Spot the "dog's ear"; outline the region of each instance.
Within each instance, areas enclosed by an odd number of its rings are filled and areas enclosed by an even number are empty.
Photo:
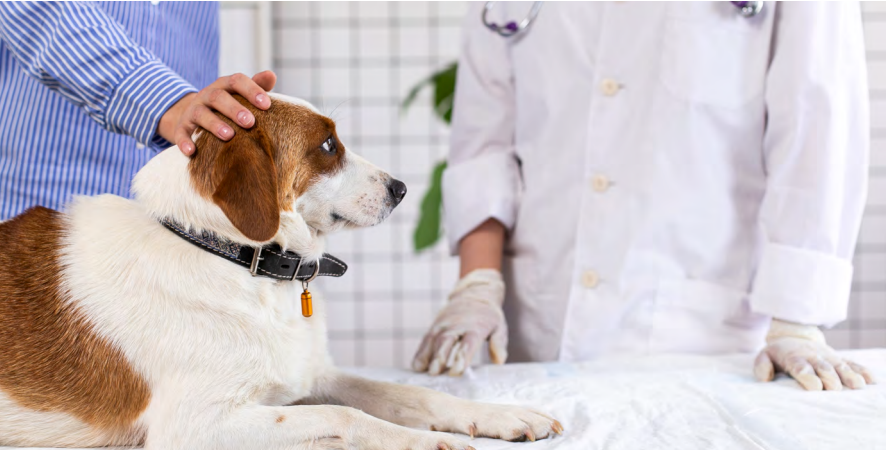
[[[222,210],[237,229],[250,239],[257,241],[266,241],[272,239],[277,233],[280,223],[280,209],[277,188],[277,175],[270,140],[262,133],[240,129],[231,141],[222,144],[216,160],[216,171],[218,183],[212,195],[212,199]]]

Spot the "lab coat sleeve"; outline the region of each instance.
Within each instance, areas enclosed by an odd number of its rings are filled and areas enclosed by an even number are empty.
[[[764,162],[767,174],[767,182],[759,219],[765,238],[750,298],[753,311],[792,322],[830,326],[846,318],[853,271],[852,260],[867,192],[869,125],[868,89],[862,28],[859,6],[856,2],[779,2],[766,91],[767,123],[764,145]]]
[[[132,40],[122,26],[92,2],[75,2],[0,2],[0,38],[24,71],[31,77],[79,107],[91,118],[108,131],[130,135],[139,142],[159,151],[172,145],[156,133],[160,118],[180,97],[197,90],[148,51]]]
[[[459,60],[448,165],[443,177],[444,222],[451,252],[455,254],[462,238],[489,218],[495,218],[509,230],[514,226],[520,191],[520,173],[514,149],[515,117],[513,76],[507,40],[485,28],[480,21],[483,2],[478,2],[469,11],[466,20],[462,53]]]

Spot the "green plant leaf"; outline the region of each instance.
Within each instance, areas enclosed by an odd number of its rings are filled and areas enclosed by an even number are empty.
[[[406,97],[401,104],[402,112],[405,113],[417,97],[420,92],[424,87],[430,83],[433,78],[433,74],[432,76],[428,78],[423,80],[414,86],[409,92]]]
[[[419,221],[415,228],[413,237],[414,245],[414,250],[417,252],[433,246],[440,238],[441,234],[442,200],[442,175],[448,163],[444,161],[437,164],[434,168],[431,175],[431,184],[421,203]]]
[[[406,97],[400,105],[404,114],[414,102],[420,92],[427,86],[432,86],[434,93],[433,103],[435,115],[447,124],[451,123],[452,109],[457,69],[457,63],[454,62],[439,71],[434,73],[411,88]]]
[[[434,87],[434,109],[438,117],[449,125],[451,122],[454,93],[456,83],[457,63],[454,63],[433,75],[432,80]]]
[[[430,187],[422,199],[419,220],[414,231],[413,239],[416,252],[432,247],[441,238],[442,196],[442,174],[446,167],[446,161],[436,164],[432,172]],[[408,93],[401,105],[403,113],[412,105],[422,90],[429,85],[433,88],[433,107],[435,115],[446,124],[451,124],[455,84],[456,86],[457,62],[453,63],[434,73],[414,86]]]

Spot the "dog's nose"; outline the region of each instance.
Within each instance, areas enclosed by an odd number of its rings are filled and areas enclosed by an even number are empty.
[[[405,195],[407,191],[407,187],[404,183],[400,181],[395,179],[391,179],[387,185],[387,188],[389,195],[392,199],[395,207],[401,202]]]

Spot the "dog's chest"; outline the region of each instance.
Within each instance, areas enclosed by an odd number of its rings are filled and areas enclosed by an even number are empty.
[[[296,292],[287,292],[283,298],[278,298],[269,324],[273,332],[266,340],[262,350],[265,354],[268,384],[263,393],[260,402],[271,405],[281,405],[290,404],[310,394],[315,380],[325,368],[327,355],[326,346],[325,308],[322,302],[315,302],[315,311],[311,317],[302,317],[300,299]]]

